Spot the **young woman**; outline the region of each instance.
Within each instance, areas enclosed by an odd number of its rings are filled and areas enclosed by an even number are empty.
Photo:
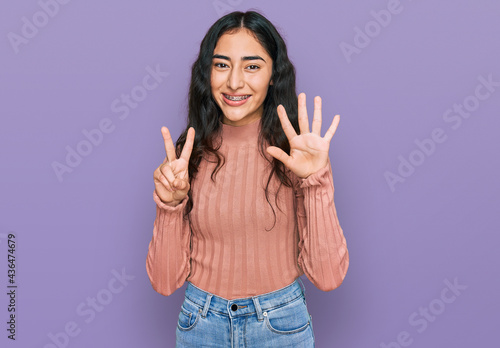
[[[188,281],[184,301],[180,309],[176,333],[176,347],[314,347],[314,336],[311,317],[306,306],[305,289],[299,277],[305,273],[314,285],[324,291],[331,291],[341,285],[348,269],[349,259],[346,241],[338,220],[334,203],[334,189],[329,153],[330,142],[339,123],[339,116],[335,116],[325,135],[321,136],[321,98],[315,97],[311,132],[306,107],[305,94],[296,95],[294,67],[288,57],[285,43],[274,26],[258,12],[232,12],[219,19],[208,31],[201,44],[198,58],[192,66],[187,127],[174,145],[167,127],[161,127],[167,157],[154,172],[155,190],[153,194],[157,212],[146,262],[147,273],[154,289],[167,297]]]

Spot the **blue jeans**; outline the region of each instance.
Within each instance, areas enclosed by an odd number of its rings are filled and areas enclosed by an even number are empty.
[[[294,282],[283,288],[267,293],[251,297],[228,300],[198,288],[189,281],[185,293],[185,298],[180,310],[176,332],[176,348],[189,347],[225,347],[229,348],[250,347],[295,347],[314,348],[314,336],[312,324],[312,318],[307,309],[305,297],[305,288],[301,279],[297,278]],[[304,289],[300,287],[299,280]]]

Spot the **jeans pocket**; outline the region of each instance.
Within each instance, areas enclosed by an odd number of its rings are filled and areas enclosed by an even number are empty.
[[[291,334],[300,332],[306,329],[310,324],[310,317],[302,297],[299,298],[281,307],[264,311],[263,313],[266,325],[269,330],[275,333],[282,334]]]
[[[177,325],[180,330],[185,331],[191,330],[195,327],[199,320],[202,312],[202,308],[192,302],[186,298],[185,298],[180,311],[178,318],[178,323]]]

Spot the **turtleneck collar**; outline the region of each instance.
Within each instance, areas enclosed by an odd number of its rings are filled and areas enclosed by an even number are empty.
[[[253,144],[257,144],[258,140],[258,136],[260,131],[260,124],[261,118],[249,124],[241,126],[234,126],[225,124],[220,121],[219,122],[222,126],[222,140],[223,144],[232,145]]]

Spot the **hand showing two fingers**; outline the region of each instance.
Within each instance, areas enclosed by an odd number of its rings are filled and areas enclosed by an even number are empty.
[[[154,176],[155,190],[160,199],[165,203],[172,206],[178,205],[184,198],[187,194],[190,188],[188,171],[189,161],[193,147],[195,132],[194,128],[190,127],[188,131],[183,149],[179,158],[176,157],[175,148],[169,131],[167,127],[162,127],[161,129],[164,140],[166,153],[166,157],[162,164],[154,171]]]

